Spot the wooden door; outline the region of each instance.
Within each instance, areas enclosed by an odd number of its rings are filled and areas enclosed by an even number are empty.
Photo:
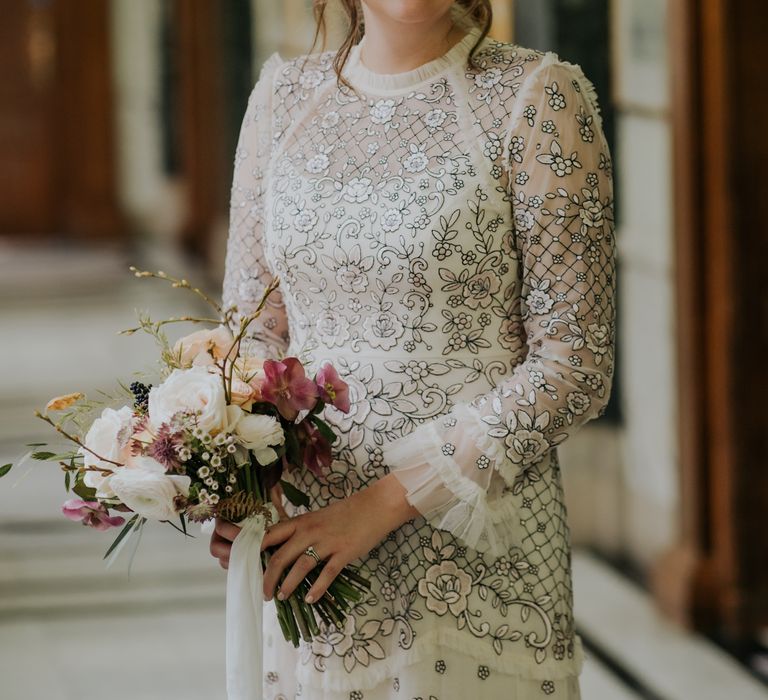
[[[52,5],[33,4],[19,0],[7,0],[3,9],[3,19],[0,23],[0,155],[0,233],[41,233],[53,230],[56,223],[55,189],[56,175],[56,161],[54,131],[54,87],[56,52],[55,22]]]
[[[0,235],[14,237],[63,237],[79,239],[113,239],[121,229],[116,199],[111,65],[109,35],[109,4],[99,0],[4,0],[0,34]]]
[[[215,234],[226,224],[233,165],[237,139],[254,78],[252,71],[251,0],[229,0],[225,3],[202,3],[195,0],[168,0],[165,5],[169,51],[167,57],[179,67],[176,93],[169,107],[168,118],[177,128],[175,148],[178,158],[178,173],[184,182],[187,195],[186,218],[182,226],[180,241],[185,252],[207,261],[217,259],[212,247],[220,242]]]
[[[764,165],[768,152],[768,97],[763,60],[768,7],[763,0],[685,0],[671,5],[675,150],[675,210],[678,298],[682,541],[660,564],[656,578],[657,597],[670,612],[706,631],[743,643],[768,625],[768,539],[764,534],[768,500],[768,471],[765,467],[768,439],[765,395],[768,390],[768,278],[764,272],[768,255],[768,227],[762,206],[768,187],[768,173]]]

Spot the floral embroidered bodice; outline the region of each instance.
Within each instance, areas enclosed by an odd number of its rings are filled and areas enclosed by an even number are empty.
[[[293,353],[312,366],[331,359],[350,384],[354,407],[347,416],[326,408],[326,417],[342,433],[332,471],[320,482],[299,483],[318,508],[393,470],[408,489],[408,498],[423,516],[399,528],[360,564],[374,581],[373,596],[353,612],[346,630],[331,629],[302,651],[300,676],[304,685],[342,689],[383,678],[442,643],[507,671],[547,680],[577,673],[580,647],[573,628],[569,539],[555,447],[605,407],[613,370],[615,283],[612,171],[594,91],[579,67],[546,53],[485,39],[470,67],[466,57],[478,34],[474,31],[442,57],[410,72],[383,76],[366,69],[355,46],[343,73],[352,88],[337,83],[330,52],[289,61],[273,56],[265,65],[250,99],[236,156],[224,301],[248,312],[274,273],[281,282],[253,332],[252,351],[269,357]]]

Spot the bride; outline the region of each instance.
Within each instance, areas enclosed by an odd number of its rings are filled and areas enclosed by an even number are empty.
[[[343,700],[507,698],[578,699],[582,647],[574,629],[569,534],[556,447],[607,405],[613,373],[615,282],[612,171],[595,92],[579,67],[547,53],[489,39],[490,2],[483,0],[342,0],[350,29],[340,49],[286,61],[275,54],[266,61],[248,103],[236,156],[224,290],[225,302],[248,314],[274,274],[281,280],[250,340],[250,351],[265,357],[298,356],[310,371],[330,360],[350,385],[352,409],[345,415],[328,406],[324,415],[340,434],[331,468],[320,481],[297,471],[285,477],[311,496],[310,509],[293,509],[267,532],[263,546],[279,545],[264,576],[264,596],[286,596],[313,566],[323,570],[307,600],[316,600],[343,565],[353,562],[372,582],[372,594],[354,609],[343,629],[328,627],[297,651],[284,642],[270,604],[265,624],[264,697]],[[210,549],[226,569],[236,526],[219,521]],[[321,32],[326,2],[315,0]],[[290,572],[279,590],[275,589],[282,571]]]

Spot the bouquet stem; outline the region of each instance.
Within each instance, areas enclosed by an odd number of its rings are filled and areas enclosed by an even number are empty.
[[[311,587],[316,581],[322,568],[322,562],[308,573],[289,597],[282,601],[274,599],[278,619],[284,638],[298,648],[300,638],[309,643],[320,631],[318,619],[326,626],[333,624],[338,628],[344,627],[347,614],[370,588],[370,582],[364,578],[352,567],[345,567],[328,588],[322,597],[313,604],[308,604],[305,598]],[[252,462],[242,469],[242,490],[263,502],[268,491],[263,482],[264,468]],[[276,548],[272,547],[263,551],[261,556],[263,570],[267,568],[271,555]],[[285,570],[278,581],[278,588],[283,582],[288,572]]]
[[[305,597],[312,585],[318,578],[321,567],[317,566],[303,579],[292,594],[285,600],[274,599],[279,623],[285,639],[298,648],[300,638],[309,643],[320,632],[318,618],[325,625],[334,625],[338,628],[342,628],[353,605],[361,600],[365,592],[370,591],[370,582],[361,576],[351,567],[345,567],[318,601],[311,605],[305,602]],[[262,553],[262,562],[265,570],[272,552],[268,550]],[[278,586],[284,581],[287,571],[280,578]]]

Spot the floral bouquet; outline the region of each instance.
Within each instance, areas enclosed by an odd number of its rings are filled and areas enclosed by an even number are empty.
[[[234,544],[228,577],[228,646],[238,642],[230,636],[230,597],[234,586],[256,610],[252,626],[261,625],[261,575],[271,553],[269,549],[257,556],[265,527],[276,520],[280,504],[271,502],[272,495],[284,495],[292,504],[308,506],[308,497],[282,478],[283,471],[306,468],[318,475],[330,465],[334,432],[318,415],[327,403],[346,413],[349,409],[348,387],[328,363],[311,379],[298,359],[291,356],[280,361],[256,358],[243,352],[248,327],[259,315],[276,282],[269,286],[255,312],[241,318],[235,308],[226,310],[185,280],[130,268],[137,277],[153,277],[194,292],[214,308],[215,318],[180,317],[158,322],[142,317],[139,326],[122,333],[150,332],[161,349],[160,380],[155,387],[138,381],[122,388],[131,404],[116,408],[87,401],[81,392],[55,398],[37,415],[76,447],[62,452],[35,451],[32,458],[60,463],[66,490],[76,495],[62,506],[64,516],[99,530],[123,526],[104,557],[112,556],[149,521],[165,522],[186,534],[188,521],[205,522],[220,516],[243,527]],[[303,599],[320,572],[317,566],[285,601],[274,600],[284,637],[298,647],[299,637],[309,641],[319,632],[318,620],[342,627],[347,613],[371,586],[353,567],[345,567],[320,600],[309,606]],[[214,327],[192,333],[171,345],[163,331],[166,324],[184,321],[206,323]],[[243,611],[237,609],[234,624],[243,625]],[[0,466],[0,477],[10,472],[11,465]],[[250,550],[238,540],[250,536]]]

